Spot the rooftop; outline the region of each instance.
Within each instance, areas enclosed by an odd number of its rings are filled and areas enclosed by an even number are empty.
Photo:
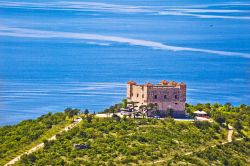
[[[204,115],[208,114],[204,111],[202,111],[198,110],[193,113],[195,114]]]
[[[186,84],[182,82],[178,83],[174,81],[171,81],[161,80],[159,84],[153,84],[149,82],[145,84],[138,84],[134,81],[128,81],[127,84],[141,86],[147,86],[162,87],[175,87],[186,86]]]

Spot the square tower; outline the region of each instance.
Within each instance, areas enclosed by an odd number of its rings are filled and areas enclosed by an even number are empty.
[[[177,83],[173,81],[167,82],[169,81],[163,80],[158,84],[153,84],[149,83],[140,85],[133,81],[129,81],[127,84],[127,98],[129,102],[136,102],[138,107],[142,106],[143,105],[148,105],[151,103],[157,105],[157,109],[162,113],[166,112],[171,109],[173,112],[173,116],[176,117],[181,117],[185,116],[185,112],[186,92],[186,84],[181,82],[182,83]]]

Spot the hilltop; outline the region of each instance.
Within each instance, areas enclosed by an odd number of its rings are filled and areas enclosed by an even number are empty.
[[[200,165],[209,165],[209,163],[216,165],[245,165],[250,164],[249,151],[250,147],[249,140],[249,120],[250,116],[249,111],[250,106],[242,105],[236,108],[228,103],[224,105],[216,104],[207,104],[187,105],[187,110],[190,114],[197,109],[204,110],[210,114],[214,121],[212,122],[200,122],[202,121],[186,122],[176,121],[169,117],[164,119],[144,118],[121,118],[117,116],[106,118],[98,118],[87,112],[81,114],[76,116],[78,110],[73,111],[68,109],[58,117],[58,114],[42,116],[43,118],[51,120],[55,116],[62,121],[61,126],[66,126],[79,115],[83,120],[68,131],[58,132],[56,139],[48,141],[43,139],[44,147],[28,155],[23,155],[19,161],[14,164],[19,165],[115,165],[126,165],[130,164],[143,165],[185,165],[189,164]],[[233,135],[232,142],[227,140],[228,134],[228,124],[232,125],[234,130]],[[16,126],[8,126],[8,130],[5,130],[5,135],[11,135],[11,130],[19,130]],[[41,125],[48,123],[46,120],[31,120]],[[1,147],[6,145],[8,141],[1,136]],[[19,141],[14,141],[14,137],[19,138],[24,136],[16,134],[12,136],[13,143]],[[23,122],[17,125],[25,126],[27,124]],[[1,164],[7,161],[7,158],[1,160]],[[13,146],[7,154],[11,154]],[[34,139],[27,143],[27,145],[31,144]],[[112,108],[114,112],[118,106]],[[6,153],[1,152],[2,157]],[[42,136],[47,132],[39,134]],[[2,127],[1,130],[5,129],[7,127]],[[16,149],[21,148],[17,146]]]

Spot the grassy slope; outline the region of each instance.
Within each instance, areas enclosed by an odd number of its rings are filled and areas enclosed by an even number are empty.
[[[191,155],[179,155],[175,156],[175,158],[167,162],[165,162],[165,164],[172,165],[203,165],[210,166],[212,165],[217,166],[222,165],[226,165],[237,166],[235,165],[241,166],[250,165],[250,142],[245,140],[240,140],[242,141],[238,141],[232,142],[227,144],[209,148],[203,151],[194,153]]]
[[[226,133],[227,132],[214,123],[205,123],[177,122],[170,119],[168,120],[144,119],[130,119],[118,121],[114,119],[98,118],[89,123],[85,120],[77,127],[70,131],[59,136],[57,140],[49,143],[44,149],[22,159],[17,165],[30,165],[34,164],[39,165],[44,165],[49,164],[54,165],[58,164],[59,165],[65,164],[70,165],[97,165],[104,164],[108,165],[117,164],[126,164],[131,163],[140,164],[144,164],[161,159],[167,159],[173,157],[174,155],[191,151],[206,147],[224,141]],[[73,150],[73,143],[89,144],[92,148],[83,150]]]
[[[63,113],[57,113],[53,115],[49,113],[49,114],[44,115],[35,120],[27,120],[20,123],[16,125],[10,126],[5,126],[0,128],[0,165],[2,165],[19,155],[30,149],[44,140],[49,138],[60,131],[63,128],[71,122],[69,120],[65,120],[65,117]]]
[[[249,137],[250,116],[249,115],[250,107],[242,104],[238,107],[234,107],[229,104],[222,105],[216,104],[207,104],[187,105],[187,110],[190,114],[196,110],[206,110],[217,123],[203,123],[175,122],[170,119],[166,120],[146,119],[131,119],[116,121],[120,118],[108,119],[95,119],[90,123],[85,120],[77,127],[67,133],[62,133],[58,140],[46,143],[45,148],[35,153],[28,156],[24,156],[16,165],[101,165],[107,165],[122,164],[126,165],[130,163],[145,165],[151,165],[155,162],[162,161],[157,163],[159,165],[163,164],[176,165],[238,165],[249,165],[249,143],[243,141],[239,141],[224,145],[213,147],[210,146],[226,140],[226,123],[230,123],[235,128],[234,133],[234,138],[241,137]],[[2,138],[7,130],[3,132],[0,127],[0,146],[9,146],[10,151],[15,151],[15,146],[6,144]],[[52,130],[48,130],[39,135],[48,138],[59,130],[60,125],[56,125],[58,128],[53,127]],[[73,143],[87,144],[90,145],[91,149],[79,150],[73,150]],[[29,140],[24,146],[30,148],[44,138]],[[22,148],[19,147],[19,152],[23,152]],[[41,121],[40,125],[47,124]],[[66,120],[61,127],[67,123]],[[30,131],[27,136],[32,135]],[[17,133],[17,138],[12,138],[20,139]]]

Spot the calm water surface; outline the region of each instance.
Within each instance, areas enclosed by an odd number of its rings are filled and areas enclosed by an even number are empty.
[[[118,102],[125,97],[125,84],[127,80],[134,80],[141,83],[148,82],[155,83],[162,79],[187,82],[188,87],[188,103],[195,103],[216,102],[223,103],[230,102],[236,105],[250,103],[250,1],[215,1],[210,0],[186,2],[169,0],[143,1],[138,0],[80,1],[75,0],[67,1],[44,1],[24,0],[20,1],[0,0],[0,125],[15,124],[23,120],[37,117],[45,113],[63,111],[65,107],[89,108],[93,112],[98,112],[111,105]]]

